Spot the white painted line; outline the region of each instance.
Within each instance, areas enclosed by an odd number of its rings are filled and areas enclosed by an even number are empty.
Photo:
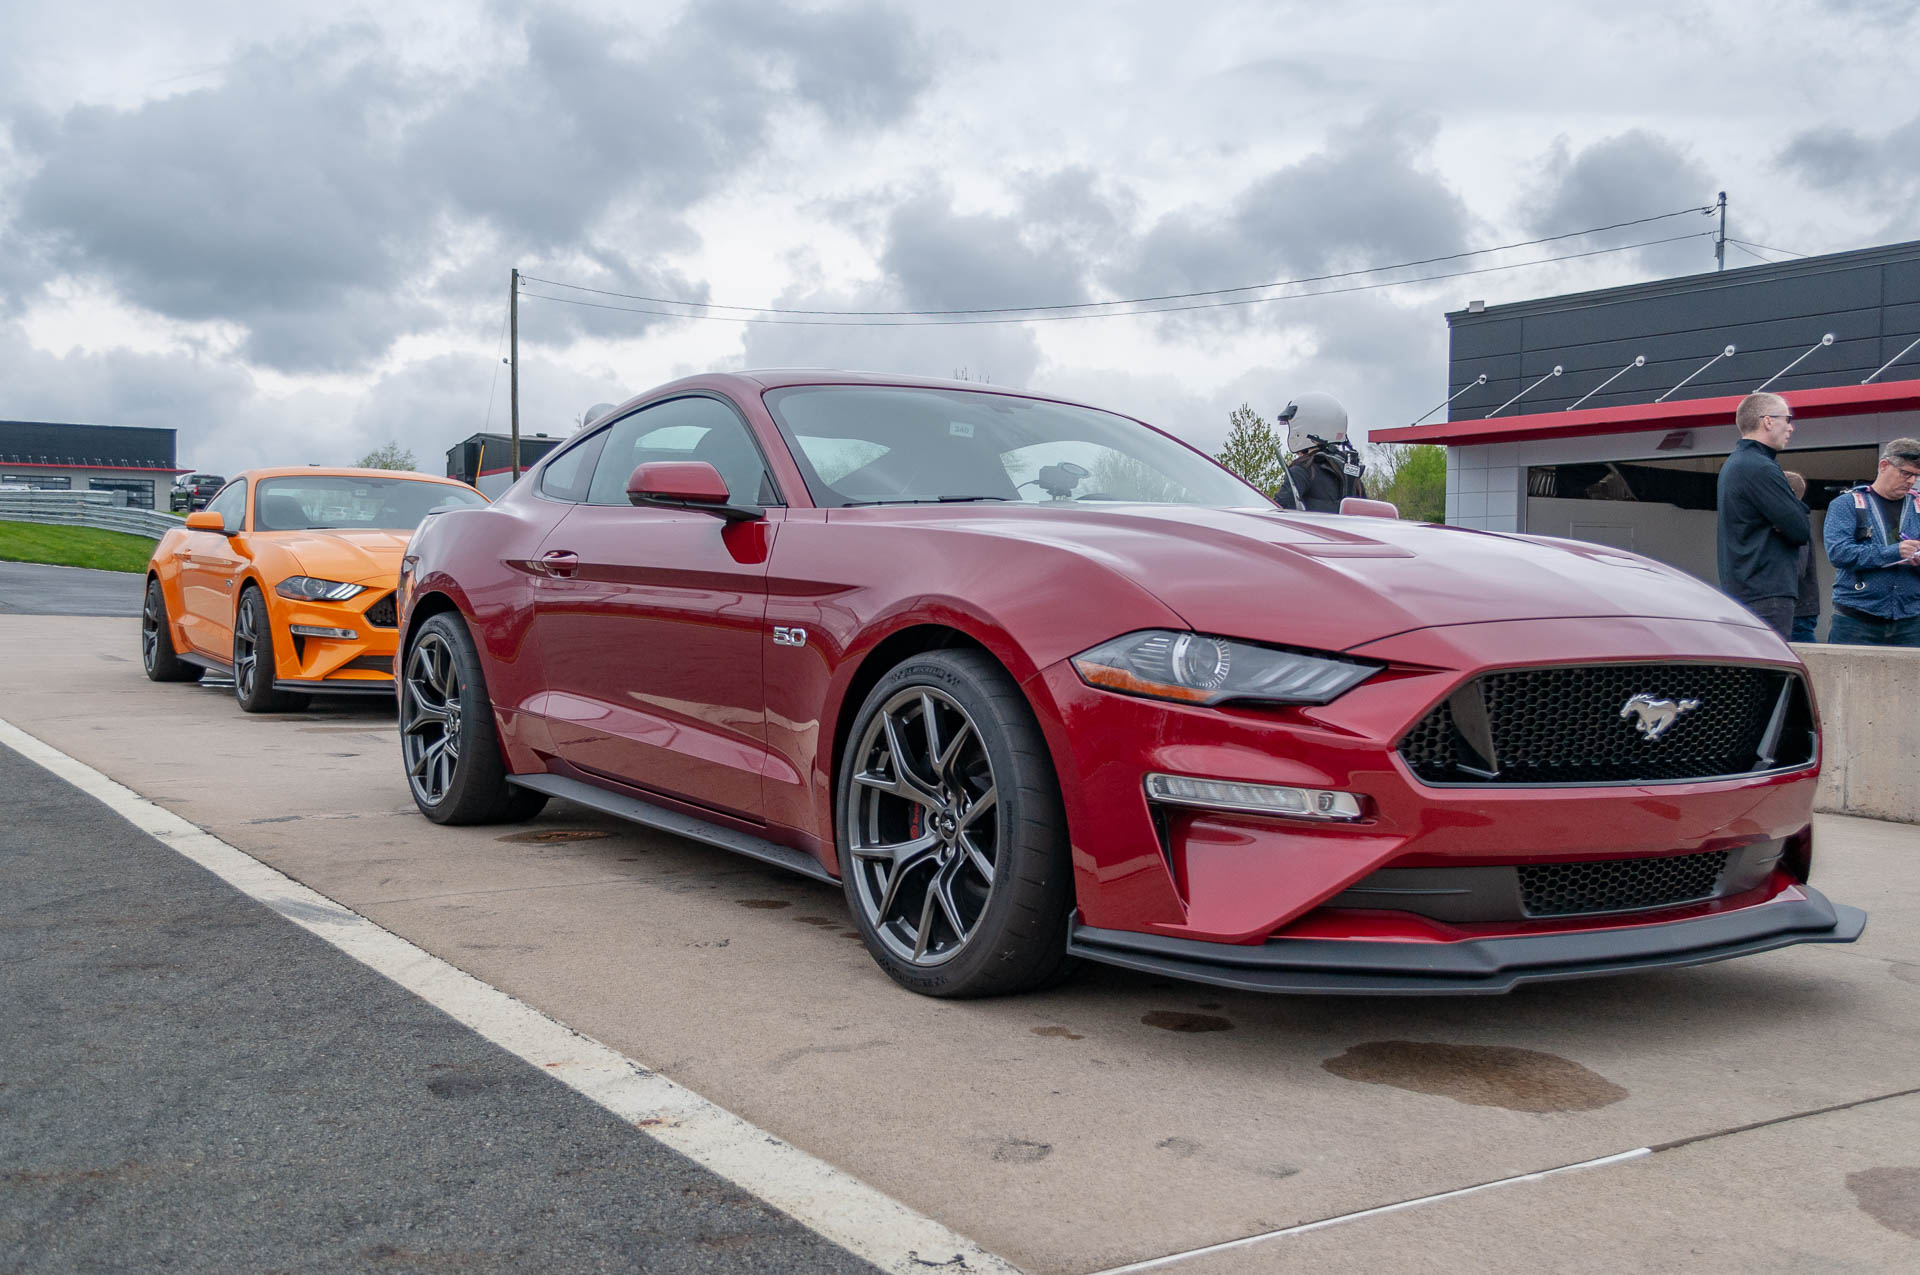
[[[1604,1157],[1493,1181],[1325,1219],[1095,1272],[1091,1275],[1125,1275],[1162,1268],[1193,1258],[1229,1251],[1363,1219],[1427,1205],[1501,1187],[1536,1181],[1558,1175],[1632,1160],[1651,1154],[1651,1148],[1643,1147]]]
[[[646,1134],[761,1199],[834,1243],[888,1272],[923,1274],[929,1266],[967,1272],[1019,1275],[1018,1269],[957,1233],[853,1177],[751,1125],[735,1115],[458,969],[250,856],[0,718],[0,742],[99,800],[144,832],[448,1014],[492,1042],[545,1071]]]

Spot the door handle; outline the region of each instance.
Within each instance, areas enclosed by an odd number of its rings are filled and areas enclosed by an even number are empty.
[[[571,578],[577,570],[579,561],[577,554],[567,551],[551,551],[542,555],[540,563],[545,572],[550,576],[558,578]]]

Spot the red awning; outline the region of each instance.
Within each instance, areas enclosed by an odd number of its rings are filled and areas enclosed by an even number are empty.
[[[1454,446],[1731,425],[1742,395],[1657,403],[1638,404],[1486,419],[1474,419],[1369,431],[1368,442],[1399,444],[1435,443]],[[1798,419],[1920,410],[1920,379],[1781,392]]]

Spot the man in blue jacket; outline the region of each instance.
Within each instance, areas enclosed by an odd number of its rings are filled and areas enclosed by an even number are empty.
[[[1790,636],[1798,594],[1799,547],[1810,542],[1809,511],[1794,497],[1776,457],[1792,437],[1794,419],[1785,400],[1778,395],[1758,392],[1747,396],[1737,407],[1735,423],[1742,437],[1719,473],[1717,489],[1718,572],[1722,589],[1774,628],[1784,640]]]
[[[1835,569],[1833,618],[1828,640],[1835,643],[1920,646],[1920,496],[1913,490],[1920,475],[1920,440],[1898,437],[1884,446],[1874,481],[1841,493],[1829,506],[1823,533],[1825,549]]]

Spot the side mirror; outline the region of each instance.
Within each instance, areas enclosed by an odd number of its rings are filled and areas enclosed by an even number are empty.
[[[1346,515],[1371,516],[1395,520],[1399,518],[1397,506],[1390,502],[1357,497],[1344,497],[1340,503],[1339,514]]]
[[[208,531],[224,534],[226,530],[224,517],[220,514],[203,510],[189,513],[184,521],[187,530]]]
[[[628,499],[632,505],[690,509],[713,514],[729,521],[751,521],[763,518],[766,514],[760,506],[731,504],[729,491],[724,480],[712,465],[703,461],[646,462],[636,467],[627,484]]]

